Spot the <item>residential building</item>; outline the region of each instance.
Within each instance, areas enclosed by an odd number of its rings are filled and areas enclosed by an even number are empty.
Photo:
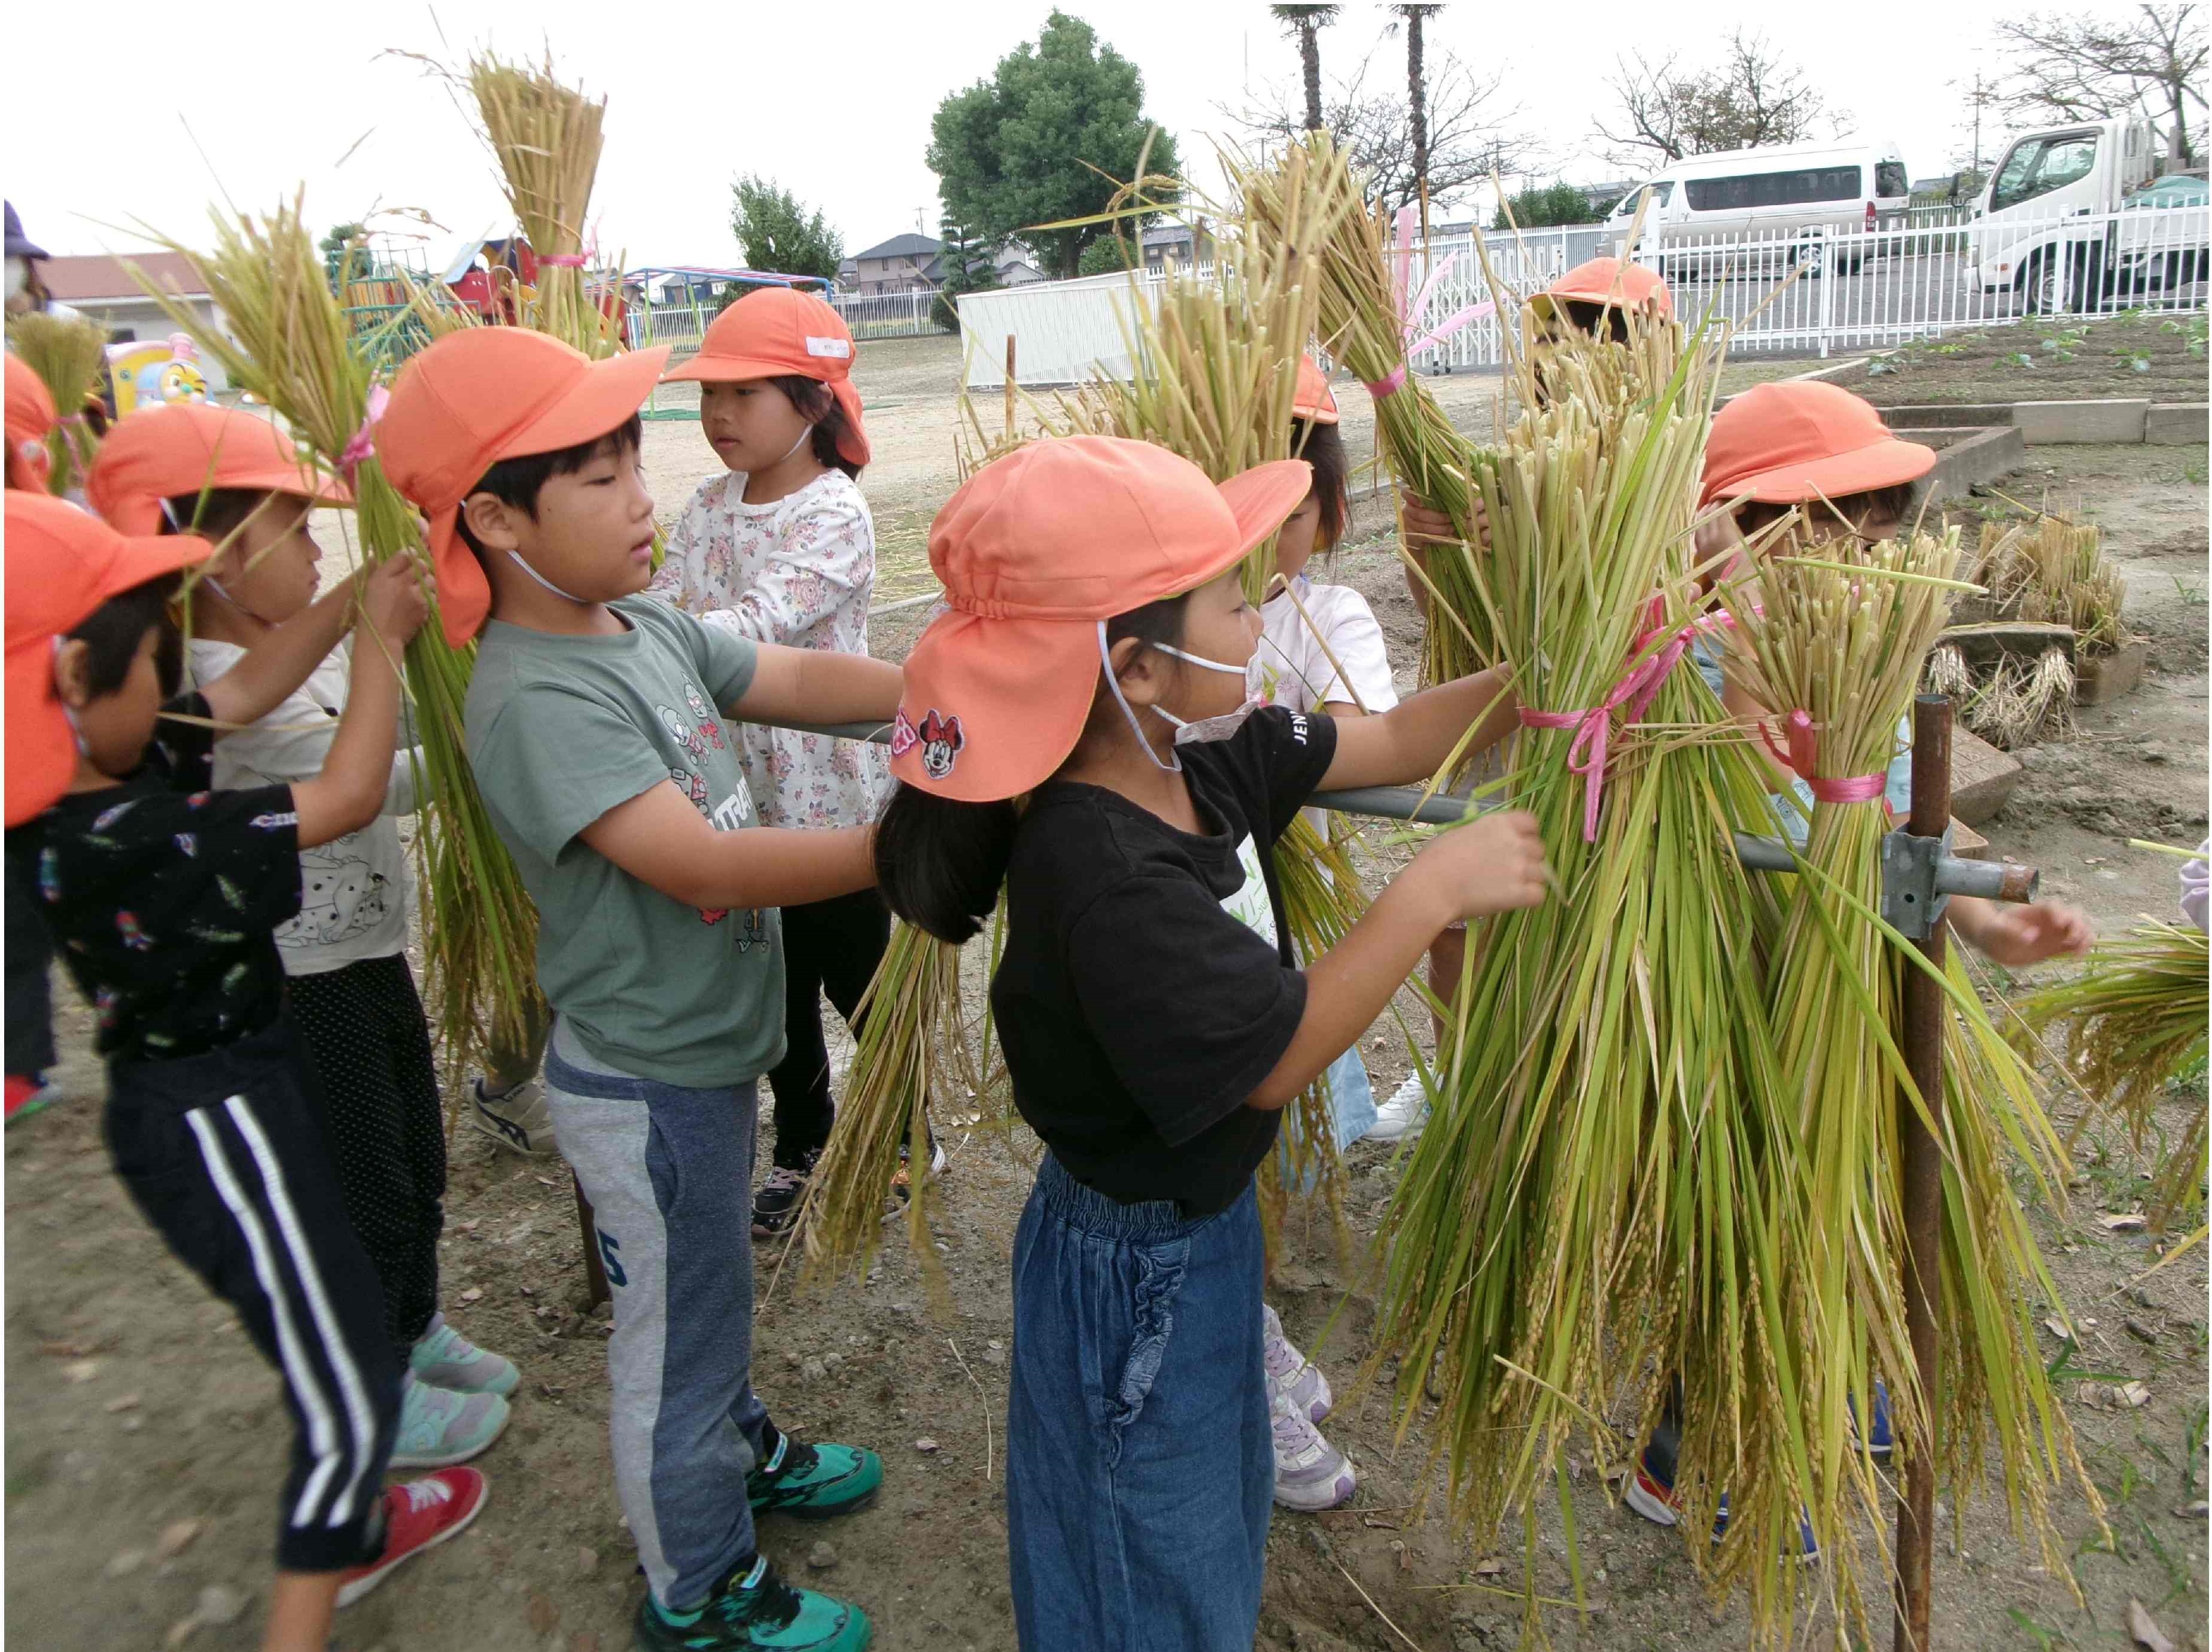
[[[837,282],[842,295],[862,295],[936,290],[943,282],[942,243],[933,238],[908,233],[864,250],[842,261]],[[993,259],[1000,283],[1011,287],[1045,279],[1028,247],[1012,240],[999,248]]]
[[[100,255],[55,257],[42,261],[39,269],[52,299],[106,326],[112,343],[162,339],[181,330],[200,342],[228,333],[217,309],[190,260],[178,252],[150,252],[117,257]],[[197,325],[182,328],[142,287],[125,265],[132,265],[195,317]],[[201,349],[198,364],[210,390],[225,388],[228,382],[210,351]]]

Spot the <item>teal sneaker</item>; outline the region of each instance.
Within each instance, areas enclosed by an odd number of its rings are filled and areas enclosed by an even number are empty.
[[[754,1514],[783,1513],[802,1520],[830,1519],[857,1511],[873,1502],[882,1482],[882,1461],[872,1450],[839,1444],[809,1445],[780,1431],[767,1462],[747,1476],[747,1492]]]
[[[485,1451],[501,1434],[510,1417],[508,1403],[497,1394],[456,1393],[425,1383],[410,1372],[404,1377],[399,1423],[389,1464],[392,1468],[441,1467],[465,1462]]]
[[[414,1344],[409,1353],[409,1366],[419,1380],[432,1386],[459,1393],[483,1393],[503,1396],[513,1393],[520,1382],[519,1370],[505,1357],[477,1346],[452,1327],[441,1311],[434,1315],[422,1337]]]
[[[870,1622],[859,1607],[784,1582],[763,1557],[731,1571],[701,1607],[690,1613],[672,1613],[655,1603],[649,1592],[636,1613],[634,1643],[639,1652],[754,1652],[767,1648],[781,1652],[862,1652],[872,1641]]]

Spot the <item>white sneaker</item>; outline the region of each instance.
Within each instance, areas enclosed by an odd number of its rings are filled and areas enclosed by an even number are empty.
[[[1331,1445],[1286,1390],[1273,1389],[1270,1395],[1275,1475],[1273,1501],[1284,1507],[1303,1512],[1318,1512],[1340,1506],[1353,1496],[1357,1478],[1346,1455]]]
[[[478,1077],[471,1084],[469,1119],[472,1125],[502,1146],[526,1154],[544,1154],[555,1151],[554,1133],[542,1084],[533,1078],[496,1096],[487,1093],[484,1078]]]
[[[1333,1395],[1325,1376],[1287,1339],[1275,1309],[1263,1303],[1263,1361],[1271,1392],[1287,1394],[1293,1406],[1316,1424],[1325,1418],[1333,1407]]]
[[[1376,1109],[1376,1119],[1362,1139],[1389,1143],[1419,1135],[1425,1124],[1428,1110],[1427,1092],[1419,1072],[1408,1077]]]

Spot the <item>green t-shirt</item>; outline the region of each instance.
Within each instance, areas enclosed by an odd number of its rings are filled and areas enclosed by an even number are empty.
[[[465,708],[468,754],[486,807],[540,914],[537,974],[544,995],[590,1055],[622,1072],[681,1087],[709,1088],[750,1082],[784,1055],[784,973],[778,912],[700,910],[665,896],[592,850],[577,835],[613,808],[672,780],[719,831],[758,824],[729,732],[717,713],[743,695],[756,669],[755,645],[647,598],[611,604],[632,629],[623,637],[555,636],[493,620],[481,641]]]

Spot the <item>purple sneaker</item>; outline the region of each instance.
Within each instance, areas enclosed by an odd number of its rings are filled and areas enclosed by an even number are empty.
[[[1278,1389],[1272,1394],[1272,1426],[1275,1467],[1274,1502],[1285,1508],[1304,1512],[1319,1512],[1340,1506],[1352,1497],[1357,1479],[1347,1457],[1331,1445],[1285,1393]]]
[[[1279,1315],[1272,1307],[1263,1304],[1263,1358],[1271,1398],[1279,1394],[1287,1395],[1292,1406],[1312,1423],[1318,1424],[1328,1415],[1333,1406],[1333,1396],[1325,1376],[1286,1339]]]

